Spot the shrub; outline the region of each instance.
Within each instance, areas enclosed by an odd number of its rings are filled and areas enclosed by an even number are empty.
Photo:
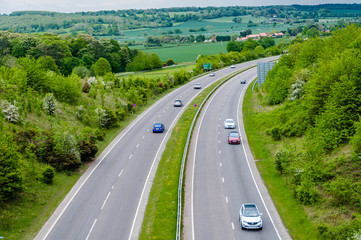
[[[270,132],[271,135],[273,140],[276,141],[280,140],[281,138],[281,131],[279,127],[275,127],[271,129]]]
[[[54,182],[53,181],[55,174],[54,168],[50,166],[46,166],[42,174],[43,176],[43,180],[46,184],[50,184]]]
[[[85,82],[82,87],[82,92],[86,93],[90,93],[89,92],[91,88],[90,84],[87,82]]]
[[[282,175],[284,171],[285,171],[289,164],[289,154],[290,154],[288,150],[286,149],[281,149],[283,150],[278,150],[275,155],[275,160],[276,168]]]
[[[84,162],[88,162],[92,160],[95,156],[95,155],[98,151],[98,149],[96,145],[90,140],[89,141],[81,140],[78,142],[80,155],[81,157],[81,161]]]
[[[4,115],[6,121],[13,123],[17,123],[19,122],[21,118],[19,113],[19,109],[16,105],[15,107],[16,102],[15,102],[12,104],[5,100],[2,100],[1,103],[2,112]]]
[[[300,185],[296,187],[296,189],[295,193],[297,198],[301,204],[307,205],[311,205],[317,202],[319,198],[319,194],[315,186],[315,185],[310,179],[306,178],[305,180],[304,178]]]
[[[74,169],[81,165],[80,156],[76,140],[72,135],[67,132],[57,133],[53,136],[54,144],[54,148],[55,154],[48,157],[48,162],[54,167],[58,170],[69,170]]]
[[[79,77],[83,78],[88,77],[92,75],[90,70],[88,69],[84,66],[78,66],[73,69],[73,73],[77,74]]]
[[[51,93],[47,93],[49,94],[46,94],[43,100],[45,110],[48,115],[54,115],[56,110],[56,100],[53,94]]]
[[[2,202],[13,198],[16,194],[22,190],[22,173],[19,166],[19,161],[22,160],[22,156],[19,152],[19,149],[17,149],[16,144],[11,137],[3,133],[0,133],[0,193],[0,202]]]

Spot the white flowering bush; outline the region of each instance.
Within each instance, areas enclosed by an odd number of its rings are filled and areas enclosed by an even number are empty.
[[[91,85],[96,84],[97,84],[97,79],[95,77],[92,77],[88,78],[87,82]]]
[[[297,80],[294,84],[291,85],[291,89],[292,93],[290,95],[289,100],[292,101],[293,101],[300,98],[302,95],[304,91],[304,88],[305,82],[301,80]]]
[[[4,115],[6,121],[13,123],[17,123],[19,122],[21,118],[19,114],[18,107],[16,106],[17,102],[14,101],[12,104],[5,100],[2,100],[0,106]]]
[[[43,100],[44,105],[44,109],[48,115],[53,115],[55,114],[56,106],[56,100],[53,94],[51,93],[46,94],[46,95]]]
[[[108,121],[109,123],[110,118],[107,113],[106,110],[100,107],[99,107],[95,109],[95,115],[96,121],[98,125],[98,126],[103,127],[107,127],[108,125]]]

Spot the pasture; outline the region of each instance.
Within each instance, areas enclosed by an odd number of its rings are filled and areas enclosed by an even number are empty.
[[[225,53],[227,52],[226,47],[228,42],[215,42],[213,43],[195,43],[184,45],[166,47],[147,49],[140,49],[146,53],[153,53],[159,56],[159,57],[163,62],[171,58],[175,63],[187,62],[195,62],[199,55],[213,55],[218,54],[222,52]]]

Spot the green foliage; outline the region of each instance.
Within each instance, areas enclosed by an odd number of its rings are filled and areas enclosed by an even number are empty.
[[[55,177],[55,172],[54,168],[50,166],[46,166],[43,171],[42,176],[43,174],[43,180],[46,184],[50,184],[53,183],[54,175]]]
[[[301,203],[305,205],[311,205],[319,201],[319,193],[316,188],[314,182],[313,184],[312,180],[306,177],[306,178],[301,181],[301,184],[296,187],[295,192],[296,197],[300,202]]]
[[[71,170],[76,168],[80,166],[81,162],[80,155],[76,140],[73,135],[68,132],[58,132],[53,135],[54,147],[54,151],[55,155],[48,157],[48,161],[55,169],[60,170]]]
[[[282,103],[287,97],[289,93],[291,85],[291,78],[293,73],[292,69],[291,71],[288,67],[279,64],[275,66],[267,73],[266,81],[264,85],[265,90],[267,94],[266,100],[268,104],[273,105]]]
[[[77,74],[80,78],[84,78],[92,76],[92,73],[91,72],[87,67],[83,66],[76,66],[75,68],[74,66],[73,73]]]
[[[94,66],[94,71],[96,76],[103,76],[108,73],[112,71],[111,68],[111,66],[107,60],[108,59],[103,58],[99,58],[96,62]]]
[[[154,54],[150,54],[150,55],[144,53],[140,51],[138,53],[131,62],[127,64],[126,69],[126,71],[137,71],[148,70],[162,67],[162,63],[158,56]]]
[[[81,140],[78,142],[81,161],[84,162],[88,162],[92,160],[95,156],[95,155],[98,151],[98,147],[95,144],[95,143],[90,140],[86,141],[85,140]]]
[[[277,151],[275,155],[275,162],[276,168],[280,173],[281,174],[288,168],[290,160],[289,161],[290,152],[286,149],[281,149]]]
[[[16,145],[11,137],[1,132],[0,135],[0,202],[7,201],[5,200],[13,199],[17,193],[21,191],[23,187],[23,179],[21,170],[19,167],[19,163],[22,159],[22,155],[19,153],[19,149],[17,149]]]

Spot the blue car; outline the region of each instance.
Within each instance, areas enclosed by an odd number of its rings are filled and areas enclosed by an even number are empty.
[[[159,132],[162,133],[165,129],[164,125],[161,123],[155,123],[153,126],[153,133]]]

